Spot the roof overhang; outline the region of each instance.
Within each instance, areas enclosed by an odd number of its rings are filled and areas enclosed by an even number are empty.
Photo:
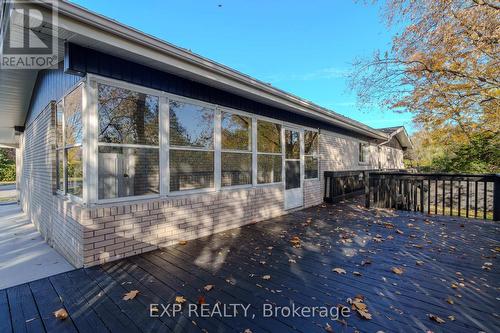
[[[144,33],[66,1],[58,1],[58,34],[62,44],[66,41],[113,55],[190,79],[270,105],[313,118],[360,134],[378,140],[387,140],[389,135],[327,109],[271,86],[244,74]],[[9,79],[9,72],[1,70],[0,75],[0,88],[2,92],[8,87],[13,90],[17,100],[11,111],[16,117],[16,123],[9,123],[4,126],[23,125],[29,101],[37,72],[24,73],[25,77],[15,80]],[[50,1],[33,1],[32,5],[44,10],[50,10]],[[2,98],[0,93],[0,111],[4,108],[8,98]],[[0,132],[0,144],[8,137]]]

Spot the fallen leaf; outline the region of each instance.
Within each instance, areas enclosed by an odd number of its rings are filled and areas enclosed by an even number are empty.
[[[433,314],[430,314],[428,315],[430,319],[440,324],[445,323],[445,321],[441,318]]]
[[[187,243],[187,241],[185,240],[181,240],[181,242],[180,240],[178,244],[181,245],[186,245]]]
[[[213,289],[214,287],[215,286],[211,284],[207,284],[209,285],[204,286],[204,290],[209,291]]]
[[[417,259],[416,264],[420,266],[424,264],[424,262],[420,260],[418,260]]]
[[[333,333],[334,331],[332,327],[327,322],[324,328],[325,331],[328,332]]]
[[[265,275],[261,277],[263,278],[262,279],[266,280],[270,280],[271,276],[269,275]]]
[[[125,294],[124,295],[122,299],[126,301],[129,300],[131,300],[135,298],[139,292],[138,290],[132,290],[130,291]]]
[[[362,276],[362,274],[361,273],[357,271],[353,271],[353,275],[358,276]]]
[[[449,315],[448,318],[450,321],[454,321],[455,319],[456,318],[452,315]]]
[[[363,319],[370,320],[372,319],[372,315],[368,312],[367,311],[363,311],[357,310],[358,313]]]
[[[346,271],[344,269],[340,268],[335,268],[333,269],[332,270],[332,271],[337,273],[340,274],[346,274]]]
[[[253,333],[250,329],[246,328],[248,329],[245,329],[243,333]]]
[[[67,319],[68,315],[67,311],[63,308],[60,309],[54,312],[54,316],[58,319],[60,320],[64,320]]]
[[[446,301],[448,301],[446,302],[452,305],[454,304],[453,298],[452,300],[451,297],[448,297]]]
[[[371,260],[362,260],[361,263],[362,267],[363,266],[371,264]]]
[[[396,229],[396,233],[401,234],[401,235],[405,233],[399,229]]]
[[[178,303],[182,304],[182,303],[186,302],[186,299],[182,296],[176,296],[175,298],[175,302]]]
[[[205,298],[204,296],[199,296],[198,300],[198,304],[201,305],[206,303]]]
[[[404,274],[402,273],[404,272],[402,268],[394,267],[391,268],[392,272],[398,275]]]
[[[288,262],[291,263],[296,263],[296,260],[292,259],[289,259]]]

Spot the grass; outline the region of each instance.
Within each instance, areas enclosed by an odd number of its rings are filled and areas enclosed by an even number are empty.
[[[17,198],[15,197],[0,197],[0,202],[16,202],[17,200]]]

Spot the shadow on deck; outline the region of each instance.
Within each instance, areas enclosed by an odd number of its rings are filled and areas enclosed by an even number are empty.
[[[0,291],[0,332],[22,331],[26,328],[36,331],[99,332],[108,330],[117,332],[160,331],[221,331],[284,332],[288,331],[324,332],[328,323],[335,332],[401,332],[420,332],[430,330],[434,332],[500,332],[499,289],[500,274],[497,259],[500,248],[498,224],[492,222],[423,215],[417,213],[374,210],[367,211],[355,201],[315,207],[263,222],[93,268],[77,270]],[[334,307],[338,305],[350,306],[347,299],[360,295],[373,319],[367,320],[352,310],[350,316],[337,321],[316,315],[308,318],[279,315],[263,318],[263,303],[284,306]],[[250,304],[246,318],[241,307],[234,318],[201,318],[189,313],[189,304],[201,303],[213,305]],[[172,305],[178,296],[185,298],[181,313],[173,317],[150,318],[150,303]],[[53,311],[63,307],[69,312],[69,318],[63,321],[54,318]],[[138,290],[139,294],[133,300],[123,301],[122,296],[130,290]],[[290,239],[297,236],[301,245],[293,247]],[[429,314],[442,318],[443,324],[431,319]],[[345,274],[334,273],[333,268],[345,269]],[[402,274],[393,273],[394,267],[402,270]],[[215,285],[209,292],[203,288],[208,285]]]

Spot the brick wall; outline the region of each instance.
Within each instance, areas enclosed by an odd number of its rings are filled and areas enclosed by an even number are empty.
[[[78,221],[80,217],[80,207],[61,197],[53,194],[55,189],[55,152],[54,148],[55,142],[54,119],[55,115],[52,109],[52,104],[48,105],[27,127],[21,138],[19,152],[19,166],[20,176],[18,181],[20,192],[19,196],[21,207],[40,232],[46,241],[76,267],[80,267],[83,263],[82,250],[82,228]]]
[[[184,240],[189,240],[264,220],[284,214],[284,201],[282,185],[270,186],[183,196],[132,203],[117,203],[85,210],[83,218],[81,222],[84,229],[83,237],[84,261],[85,266],[90,266],[146,252]]]

